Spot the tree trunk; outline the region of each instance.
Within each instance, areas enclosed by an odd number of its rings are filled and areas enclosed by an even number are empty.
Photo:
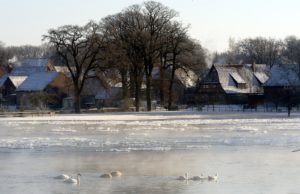
[[[139,84],[140,86],[139,82],[138,69],[137,67],[134,67],[134,76],[135,74],[134,78],[135,98],[135,102],[136,112],[139,112],[140,108],[140,89]]]
[[[160,96],[160,103],[163,107],[164,106],[165,96],[164,97],[164,92],[165,80],[164,82],[165,76],[165,72],[163,67],[161,67],[160,70],[160,84],[159,82],[160,94],[159,92]]]
[[[175,64],[173,63],[172,69],[170,82],[168,94],[169,95],[168,98],[168,110],[171,110],[172,109],[173,99],[173,95],[172,95],[173,93],[172,92],[174,80],[175,74],[176,67],[175,69]]]
[[[79,113],[77,114],[81,113],[81,109],[80,111],[81,107],[80,98],[80,93],[77,91],[75,91],[74,100],[74,109],[75,113]]]
[[[128,97],[128,88],[127,71],[125,70],[126,71],[121,71],[122,87],[122,96],[123,100],[126,100]]]
[[[160,74],[159,90],[161,91],[159,91],[160,99],[160,105],[164,106],[165,104],[165,95],[164,91],[165,85],[165,72],[166,60],[166,56],[162,57],[161,57],[160,61],[161,63],[159,75]]]
[[[136,112],[139,112],[140,110],[140,91],[138,85],[139,84],[135,84],[135,102]]]
[[[136,76],[135,76],[136,74],[134,69],[132,68],[130,68],[129,73],[130,78],[129,87],[129,93],[130,97],[134,97],[135,96],[136,86],[137,81],[135,80]]]
[[[152,77],[152,73],[153,67],[152,60],[151,58],[149,59],[144,59],[144,73],[146,77],[146,95],[147,107],[147,111],[151,111],[152,110],[151,103],[151,87]]]
[[[152,77],[150,73],[150,76],[147,72],[146,79],[146,93],[147,107],[147,111],[151,111],[152,107],[151,106],[151,81]]]

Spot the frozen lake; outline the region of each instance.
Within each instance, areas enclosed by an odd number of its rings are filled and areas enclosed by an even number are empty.
[[[171,194],[178,193],[182,194],[199,193],[209,194],[218,193],[230,194],[234,193],[245,194],[252,193],[275,194],[294,194],[300,192],[300,187],[297,183],[300,173],[300,152],[291,152],[300,148],[300,115],[295,115],[288,119],[285,114],[273,114],[261,113],[257,115],[248,113],[216,114],[199,114],[191,112],[164,112],[166,113],[112,114],[88,115],[62,115],[51,117],[25,118],[0,118],[0,193],[116,193]],[[208,175],[219,174],[218,182],[198,181],[181,182],[174,179],[186,172],[192,176],[201,174]],[[67,184],[52,178],[60,173],[75,174],[79,172],[83,175],[80,186]],[[117,170],[124,172],[124,177],[107,180],[99,178],[100,174]]]

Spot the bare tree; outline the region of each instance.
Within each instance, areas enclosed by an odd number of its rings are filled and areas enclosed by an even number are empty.
[[[8,63],[9,58],[13,57],[12,56],[12,55],[9,51],[5,46],[3,42],[0,41],[0,66],[6,66]]]
[[[54,29],[49,30],[47,35],[44,35],[44,39],[49,41],[50,44],[54,46],[57,52],[61,58],[63,63],[68,69],[70,73],[72,79],[74,90],[74,108],[76,113],[80,113],[80,98],[82,90],[87,79],[96,77],[95,73],[92,72],[101,67],[100,62],[102,58],[99,51],[103,49],[102,37],[99,33],[99,25],[93,22],[90,22],[84,26],[67,25]]]
[[[179,55],[184,53],[185,52],[191,52],[192,50],[192,45],[187,36],[187,28],[183,27],[180,23],[176,22],[175,21],[172,25],[172,30],[170,33],[170,39],[169,46],[170,44],[171,62],[171,75],[170,82],[168,90],[168,109],[171,110],[173,101],[172,97],[173,97],[172,93],[175,75],[175,71],[180,68],[182,68],[181,64],[178,61],[178,57]]]
[[[191,45],[186,43],[190,41],[186,34],[188,28],[183,26],[178,22],[172,21],[178,14],[174,11],[158,2],[151,1],[138,5],[134,5],[129,7],[120,13],[115,15],[109,16],[102,20],[102,24],[105,36],[112,49],[110,54],[112,59],[118,59],[122,61],[117,65],[125,85],[129,72],[129,79],[131,94],[134,94],[135,99],[136,111],[139,111],[140,93],[142,81],[146,82],[146,92],[147,110],[151,111],[151,102],[152,98],[151,91],[153,86],[152,81],[153,67],[158,66],[160,70],[160,100],[163,105],[165,101],[164,91],[165,87],[165,79],[164,74],[167,69],[173,69],[173,73],[185,62],[178,63],[179,59],[184,57],[177,57],[190,50],[191,53],[193,49]],[[173,78],[168,81],[174,82],[174,74]],[[169,87],[172,91],[173,83]],[[193,56],[188,57],[195,58]]]
[[[144,48],[143,53],[144,51],[144,65],[146,81],[146,90],[147,110],[151,112],[151,97],[152,75],[152,71],[155,63],[159,58],[160,45],[159,42],[160,38],[164,32],[164,27],[171,22],[173,18],[177,17],[177,12],[165,6],[160,3],[152,1],[144,3],[144,7],[143,12],[144,17],[146,26],[144,33],[146,38],[143,40]]]
[[[287,58],[287,62],[292,63],[296,63],[300,65],[300,39],[299,39],[294,36],[290,36],[286,38],[284,42],[285,44],[285,49],[283,53],[283,55]]]
[[[112,80],[117,81],[121,81],[122,85],[122,97],[124,100],[128,99],[129,95],[129,86],[128,82],[129,78],[128,79],[129,73],[129,63],[128,59],[123,51],[119,46],[119,44],[113,44],[115,43],[109,41],[103,54],[104,54],[104,61],[103,61],[110,70],[110,76],[113,75],[115,76],[109,78]]]
[[[270,38],[269,39],[261,37],[254,38],[250,38],[241,40],[236,42],[232,39],[230,39],[229,43],[229,49],[222,53],[215,53],[213,63],[239,64],[244,63],[257,63],[266,64],[271,66],[281,61],[281,56],[284,49],[284,45],[282,41]]]
[[[271,66],[278,62],[279,62],[283,49],[283,45],[282,41],[269,38],[269,39],[258,37],[256,38],[252,39],[245,39],[236,43],[236,50],[237,54],[243,63],[256,63],[267,64]]]
[[[144,69],[143,68],[143,55],[142,51],[143,44],[141,44],[142,40],[144,39],[143,35],[143,31],[145,27],[143,17],[141,13],[141,7],[138,5],[134,5],[129,7],[122,12],[121,13],[104,18],[101,23],[103,27],[101,28],[105,31],[104,36],[110,47],[115,49],[111,50],[111,54],[112,58],[119,58],[119,63],[115,66],[119,71],[122,78],[124,96],[127,89],[128,73],[130,77],[130,85],[131,95],[135,96],[135,101],[136,111],[139,111],[140,107],[140,92],[142,81]]]
[[[189,74],[189,71],[193,71],[193,72],[197,73],[198,76],[201,77],[206,68],[206,56],[205,51],[199,43],[194,40],[191,39],[185,35],[184,31],[178,30],[178,32],[182,31],[181,32],[175,36],[173,41],[172,60],[170,68],[171,68],[171,75],[169,84],[168,97],[168,110],[171,110],[173,105],[173,87],[175,80],[175,74],[176,70],[180,69],[184,71],[186,74],[188,78]]]

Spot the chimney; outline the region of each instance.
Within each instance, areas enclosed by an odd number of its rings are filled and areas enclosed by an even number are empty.
[[[255,72],[256,70],[256,65],[254,61],[252,64],[252,71]]]

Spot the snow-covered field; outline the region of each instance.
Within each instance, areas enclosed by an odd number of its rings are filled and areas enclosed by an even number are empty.
[[[296,181],[299,177],[300,171],[298,167],[300,160],[300,152],[291,152],[300,148],[300,115],[294,114],[289,119],[286,114],[272,113],[232,113],[228,114],[218,113],[179,112],[154,112],[150,113],[118,113],[71,115],[58,115],[46,117],[0,118],[0,193],[149,193],[272,193],[297,193],[300,189]],[[219,182],[179,182],[174,179],[188,171],[191,175],[212,174],[219,172]],[[51,177],[61,173],[78,173],[82,174],[82,182],[80,186],[67,185]],[[109,181],[98,178],[100,174],[118,169],[124,171],[124,177]]]

